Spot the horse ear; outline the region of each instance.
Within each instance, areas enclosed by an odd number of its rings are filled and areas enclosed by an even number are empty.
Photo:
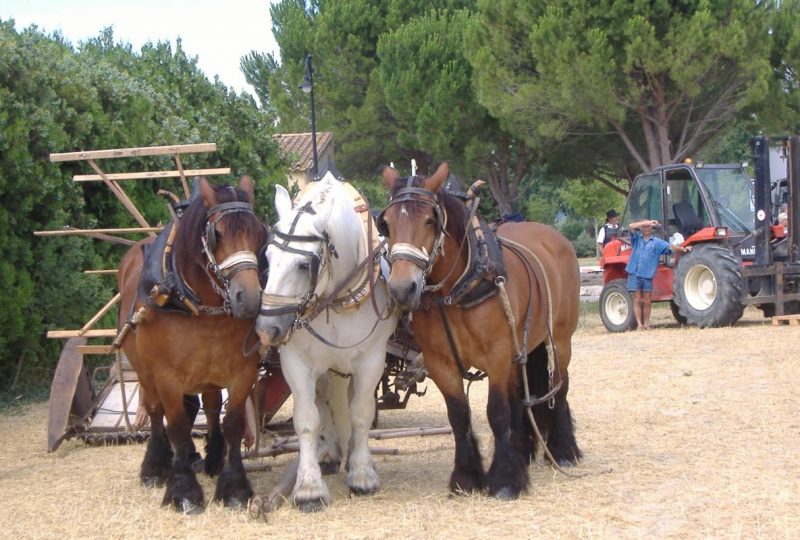
[[[397,170],[390,166],[386,166],[383,170],[383,174],[384,182],[385,186],[391,191],[392,188],[396,179],[399,178],[399,174]]]
[[[425,180],[425,186],[429,191],[438,192],[444,184],[449,175],[449,166],[447,162],[442,162],[433,175]]]
[[[240,180],[239,188],[245,192],[248,198],[248,202],[253,205],[254,197],[254,185],[250,176],[243,175]]]
[[[292,211],[292,205],[291,198],[289,192],[281,184],[276,184],[275,206],[280,220],[282,219]]]
[[[214,189],[205,177],[199,177],[199,187],[200,191],[205,207],[210,208],[216,205],[216,195]]]

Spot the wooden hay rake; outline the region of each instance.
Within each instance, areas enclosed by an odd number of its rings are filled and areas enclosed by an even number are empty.
[[[122,439],[142,440],[148,434],[133,427],[133,422],[138,404],[138,383],[136,374],[121,352],[113,350],[111,343],[117,332],[115,328],[95,328],[96,324],[119,302],[120,296],[117,292],[79,329],[52,330],[47,333],[47,338],[67,340],[60,356],[51,387],[48,426],[48,450],[52,452],[66,439],[77,436],[88,441],[114,441]],[[81,236],[128,246],[137,243],[123,235],[142,235],[155,236],[163,227],[150,224],[123,188],[120,182],[153,179],[179,179],[184,197],[191,196],[187,177],[229,174],[231,168],[185,169],[182,156],[195,153],[214,152],[218,149],[215,143],[101,150],[51,154],[50,162],[85,161],[95,174],[74,175],[73,182],[101,182],[105,184],[137,223],[138,227],[82,229],[67,227],[57,230],[35,232],[35,236]],[[176,169],[108,174],[97,164],[101,159],[138,158],[149,156],[172,156]],[[114,359],[110,365],[96,369],[92,374],[84,360],[86,355],[113,355]],[[85,274],[116,274],[116,269],[86,269]],[[195,425],[199,430],[205,425],[205,417],[199,416]],[[94,381],[105,372],[104,382],[98,385]]]

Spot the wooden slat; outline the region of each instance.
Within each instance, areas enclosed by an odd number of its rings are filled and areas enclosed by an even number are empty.
[[[119,244],[131,246],[137,242],[135,241],[110,235],[99,233],[87,233],[86,236],[97,239]]]
[[[47,332],[47,337],[50,338],[57,339],[77,337],[116,337],[117,333],[117,329],[95,329],[81,333],[81,330],[55,330]]]
[[[59,230],[43,231],[34,231],[34,236],[59,236],[82,235],[87,235],[91,236],[104,233],[109,234],[145,233],[160,232],[164,227],[140,227],[136,228],[118,228],[96,229],[81,229],[67,228]]]
[[[105,172],[99,167],[93,159],[88,159],[87,162],[97,174],[103,178],[103,181],[112,192],[129,212],[141,227],[150,227],[150,225],[117,181],[107,179]],[[155,237],[155,233],[149,233],[150,236]]]
[[[78,352],[85,355],[105,355],[113,353],[113,345],[79,345],[77,348]]]
[[[82,335],[92,327],[103,316],[119,301],[121,297],[121,293],[116,293],[116,295],[103,306],[81,329]]]
[[[188,183],[186,179],[186,175],[180,155],[175,155],[174,158],[180,174],[180,179],[182,186],[184,190],[184,194],[186,199],[190,198],[191,192]]]
[[[118,273],[118,269],[101,269],[99,270],[84,270],[83,273],[86,274],[116,274]]]
[[[136,172],[130,173],[121,173],[105,174],[106,178],[117,181],[122,180],[137,180],[167,178],[181,178],[180,170],[168,170],[166,171]],[[231,168],[209,168],[207,169],[187,169],[183,171],[185,175],[190,177],[197,176],[208,176],[230,174]],[[78,182],[103,181],[103,179],[100,175],[94,174],[87,174],[83,175],[73,175],[73,181]]]
[[[77,161],[81,160],[147,156],[181,154],[186,153],[215,152],[217,149],[216,143],[201,143],[197,144],[147,147],[114,149],[50,154],[50,161],[54,162]]]
[[[782,324],[786,324],[791,326],[795,326],[800,325],[800,314],[793,314],[789,315],[774,316],[772,319],[772,326],[778,326]]]

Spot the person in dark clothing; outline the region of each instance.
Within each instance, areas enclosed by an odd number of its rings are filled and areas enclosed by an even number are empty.
[[[602,253],[603,249],[608,242],[617,237],[619,230],[619,215],[613,208],[606,213],[606,220],[603,226],[599,231],[596,240],[599,252]]]

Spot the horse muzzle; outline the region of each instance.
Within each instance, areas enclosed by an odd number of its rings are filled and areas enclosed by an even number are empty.
[[[423,281],[421,278],[417,279],[394,279],[390,277],[388,284],[390,294],[402,311],[414,311],[419,305],[423,288]]]
[[[278,315],[268,315],[260,314],[256,320],[255,330],[263,346],[279,346],[283,343],[294,323],[296,312],[292,312]]]
[[[257,280],[254,286],[248,286],[240,283],[235,279],[231,284],[228,291],[230,299],[231,312],[234,318],[251,320],[255,318],[259,315],[261,292]]]

